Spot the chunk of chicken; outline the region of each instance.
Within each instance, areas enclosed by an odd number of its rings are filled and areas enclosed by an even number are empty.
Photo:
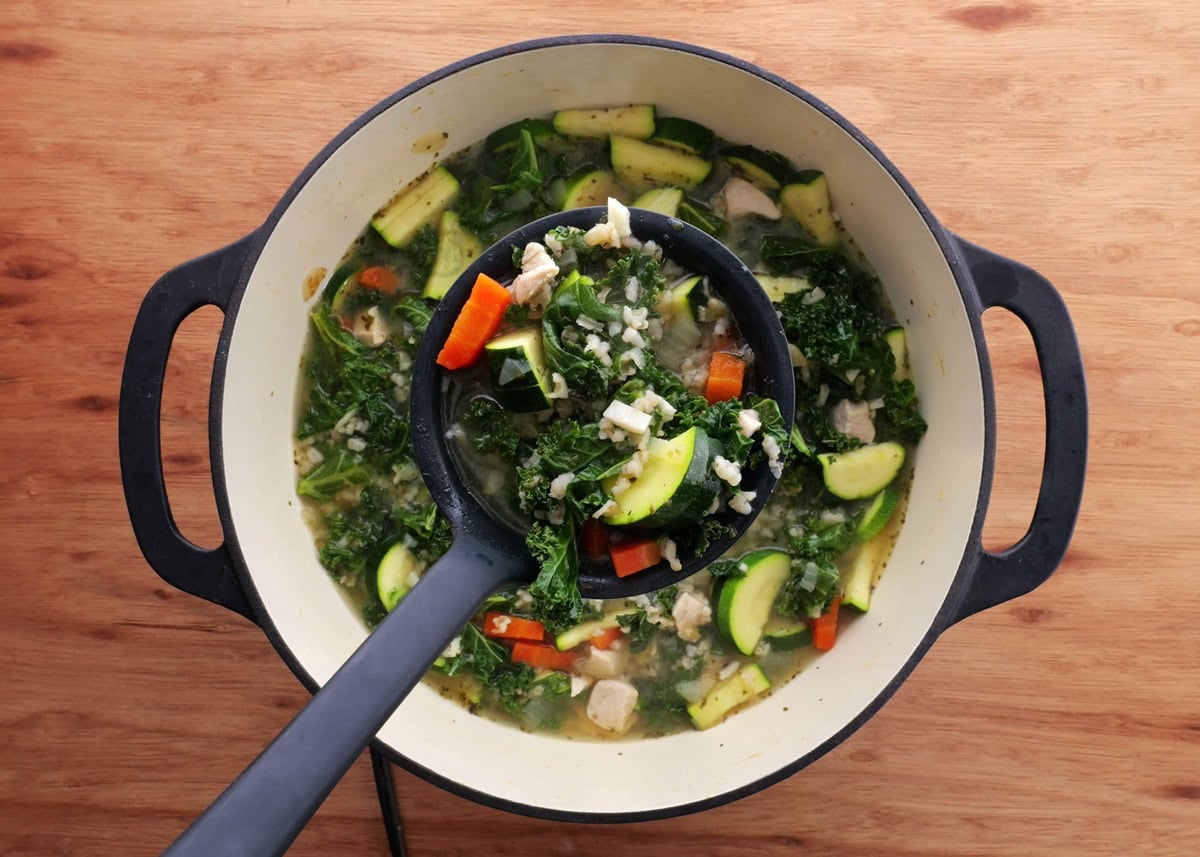
[[[678,596],[672,608],[672,616],[676,625],[677,635],[682,639],[689,642],[697,642],[700,638],[699,628],[711,621],[712,617],[711,605],[707,599],[685,591]]]
[[[587,707],[587,717],[600,728],[615,734],[621,734],[628,730],[633,721],[633,715],[638,699],[638,692],[634,686],[628,682],[611,679],[602,679],[596,683],[591,692]]]
[[[353,335],[365,344],[373,348],[377,348],[387,341],[389,334],[388,325],[379,312],[377,307],[371,307],[355,316],[353,330]]]
[[[588,655],[577,662],[577,669],[581,673],[599,678],[611,678],[622,674],[628,661],[629,651],[625,646],[618,643],[608,649],[602,650],[591,647]]]
[[[559,268],[547,251],[545,246],[536,242],[529,242],[524,249],[522,259],[522,271],[509,287],[515,301],[519,304],[528,306],[535,315],[539,315],[549,303],[553,283],[559,272]]]
[[[726,213],[730,219],[751,215],[774,221],[781,219],[781,209],[768,195],[748,181],[735,177],[727,182],[722,191]]]
[[[834,405],[830,417],[834,428],[846,435],[856,438],[866,443],[873,443],[875,436],[875,427],[871,416],[869,404],[865,402],[853,402],[844,398]]]

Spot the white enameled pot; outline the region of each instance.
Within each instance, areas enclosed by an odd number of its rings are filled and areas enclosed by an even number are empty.
[[[734,58],[683,44],[624,36],[576,36],[519,44],[466,59],[415,82],[364,114],[311,162],[261,228],[235,244],[171,270],[150,290],[135,325],[123,377],[120,420],[123,481],[134,529],[148,561],[168,582],[242,613],[262,627],[283,658],[309,688],[320,686],[365,638],[364,624],[319,563],[296,497],[291,445],[298,366],[308,326],[302,285],[314,267],[332,269],[374,211],[438,158],[426,144],[444,133],[443,156],[473,143],[503,124],[567,107],[643,103],[704,123],[721,136],[781,152],[794,162],[824,169],[844,224],[876,270],[909,333],[912,367],[929,431],[918,448],[907,517],[867,618],[847,624],[835,648],[766,699],[711,730],[635,742],[572,741],[519,731],[470,714],[425,686],[418,687],[379,732],[377,746],[409,769],[457,793],[514,811],[557,818],[622,821],[691,812],[745,795],[800,769],[843,740],[881,706],[942,631],[962,617],[1033,589],[1054,570],[1066,550],[1082,493],[1087,427],[1083,366],[1066,309],[1051,285],[1031,270],[946,233],[883,155],[844,119],[794,85]],[[1042,486],[1030,531],[1012,550],[992,555],[979,546],[994,450],[992,389],[980,319],[983,307],[1007,306],[1029,326],[1038,352],[1046,398],[1047,444]],[[223,308],[226,318],[218,346],[211,401],[211,456],[225,543],[213,551],[200,550],[183,539],[170,518],[159,453],[158,404],[172,333],[190,312],[207,303]]]

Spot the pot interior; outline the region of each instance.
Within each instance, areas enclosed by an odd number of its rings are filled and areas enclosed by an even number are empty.
[[[914,483],[904,527],[868,613],[844,627],[837,646],[768,698],[711,730],[636,742],[571,741],[523,732],[474,716],[422,684],[378,734],[382,741],[412,762],[486,800],[526,811],[560,815],[667,814],[773,778],[779,770],[806,758],[871,706],[925,640],[960,568],[976,511],[985,463],[985,405],[978,350],[967,308],[944,255],[912,199],[870,152],[832,118],[779,84],[729,62],[665,44],[594,43],[548,45],[493,55],[439,76],[378,112],[317,167],[276,221],[227,330],[228,348],[218,435],[226,485],[227,535],[243,560],[266,613],[260,617],[275,642],[313,680],[322,684],[365,638],[364,625],[317,560],[310,532],[301,518],[289,439],[294,429],[296,380],[308,319],[301,287],[313,267],[332,268],[372,214],[400,188],[438,159],[427,147],[444,132],[444,156],[475,142],[502,124],[566,107],[654,102],[663,113],[699,120],[724,137],[779,151],[801,165],[820,166],[828,175],[835,208],[880,277],[909,335],[912,368],[930,429],[916,453]]]

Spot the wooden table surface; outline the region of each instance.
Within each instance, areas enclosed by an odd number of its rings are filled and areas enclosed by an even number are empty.
[[[397,770],[411,854],[568,855],[1159,855],[1200,853],[1200,456],[1190,447],[1200,421],[1200,264],[1200,4],[1180,0],[1032,2],[675,3],[658,6],[614,0],[575,15],[543,3],[276,3],[227,0],[8,0],[0,5],[0,454],[0,856],[157,854],[307,699],[256,626],[164,585],[142,559],[128,524],[118,476],[116,411],[123,354],[138,302],[161,271],[253,230],[307,161],[363,109],[420,75],[487,47],[560,32],[653,31],[751,59],[820,95],[881,145],[950,229],[1040,269],[1066,296],[1085,352],[1092,410],[1089,480],[1073,547],[1058,573],[1038,591],[951,628],[884,709],[850,740],[794,778],[740,802],[690,818],[600,827],[529,820],[472,804]],[[997,382],[999,466],[985,543],[1002,548],[1025,531],[1039,479],[1043,417],[1031,339],[1011,316],[994,310],[984,317]],[[187,320],[176,341],[163,412],[165,460],[176,518],[200,544],[220,542],[206,452],[207,381],[221,315],[210,307]],[[296,855],[380,855],[387,852],[365,757],[336,790],[291,850]]]

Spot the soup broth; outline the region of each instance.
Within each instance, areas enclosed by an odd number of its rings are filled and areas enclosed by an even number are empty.
[[[511,283],[514,299],[496,336],[451,380],[452,437],[464,475],[517,526],[532,527],[529,546],[544,569],[535,585],[495,595],[457,636],[425,680],[480,715],[570,738],[646,737],[711,726],[793,676],[836,641],[837,623],[866,611],[901,521],[910,452],[925,430],[907,368],[905,339],[878,283],[839,226],[823,173],[772,153],[715,138],[704,127],[642,106],[565,112],[515,123],[443,161],[407,187],[367,225],[313,304],[311,336],[300,373],[295,451],[298,485],[320,560],[374,626],[450,545],[450,529],[432,502],[414,463],[406,409],[413,357],[436,301],[484,247],[517,227],[561,208],[609,203],[610,224],[627,205],[656,209],[709,231],[741,257],[776,305],[792,348],[797,394],[795,427],[788,437],[770,401],[715,393],[717,353],[749,361],[715,288],[647,248],[564,234],[547,236],[536,251],[524,247],[523,277],[548,260],[556,270],[535,301]],[[780,485],[757,520],[732,549],[709,569],[650,595],[611,601],[584,601],[566,571],[582,555],[626,574],[634,561],[674,561],[723,534],[714,512],[751,502],[738,492],[740,466],[753,458],[779,471]],[[622,492],[636,484],[651,442],[680,444],[699,462],[663,507],[647,513],[641,531],[620,516]],[[567,288],[592,310],[565,318],[553,309]],[[580,497],[586,463],[602,488]]]

